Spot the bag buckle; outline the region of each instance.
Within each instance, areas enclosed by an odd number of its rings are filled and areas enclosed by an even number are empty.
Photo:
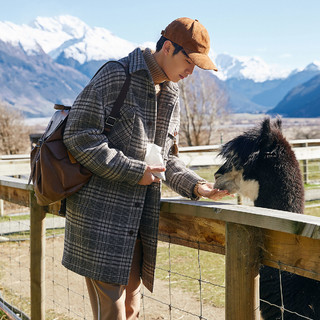
[[[117,120],[117,118],[110,116],[109,116],[105,122],[105,131],[109,132],[112,128],[116,122]]]
[[[37,142],[35,146],[35,147],[40,148],[42,145],[44,141],[41,137]]]

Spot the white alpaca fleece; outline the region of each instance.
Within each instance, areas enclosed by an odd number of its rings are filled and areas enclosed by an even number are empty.
[[[239,193],[243,195],[244,197],[248,197],[250,200],[254,201],[257,199],[259,192],[259,182],[255,180],[244,180],[241,172],[241,176],[239,186]]]
[[[254,180],[243,180],[243,170],[237,170],[233,167],[232,171],[226,173],[217,177],[216,176],[216,181],[214,187],[223,190],[227,190],[231,193],[239,193],[245,197],[247,197],[254,202],[257,198],[259,193],[259,185],[258,181]]]

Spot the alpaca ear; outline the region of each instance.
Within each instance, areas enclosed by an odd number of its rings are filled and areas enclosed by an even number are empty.
[[[280,117],[277,117],[275,124],[278,129],[282,132],[282,121]]]
[[[261,147],[266,147],[269,143],[271,128],[270,118],[266,118],[262,123],[261,128],[261,138],[260,136],[261,142]]]
[[[271,131],[271,127],[270,118],[266,118],[262,123],[261,128],[261,135],[264,136],[268,136]]]

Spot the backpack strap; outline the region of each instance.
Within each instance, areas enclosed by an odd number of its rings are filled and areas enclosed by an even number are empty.
[[[131,80],[131,76],[129,73],[128,66],[125,66],[126,78],[126,79],[116,100],[114,104],[110,114],[106,120],[105,123],[105,129],[104,129],[106,133],[110,132],[112,128],[116,122],[120,117],[120,110],[123,104],[130,85]]]
[[[105,133],[109,133],[118,119],[120,118],[120,110],[123,104],[130,85],[131,80],[131,76],[129,72],[129,65],[124,65],[122,62],[114,60],[116,61],[111,60],[102,65],[95,74],[92,78],[91,80],[93,80],[98,74],[108,63],[113,62],[118,63],[124,68],[126,75],[126,79],[114,104],[110,114],[106,120],[105,123],[105,130],[104,128]]]
[[[118,63],[124,68],[126,75],[126,79],[114,104],[110,114],[106,120],[105,123],[105,127],[104,129],[105,133],[109,133],[118,119],[120,118],[120,110],[123,104],[126,97],[127,92],[128,92],[131,80],[131,76],[129,72],[129,66],[122,63],[118,61],[108,61],[102,65],[92,78],[91,80],[93,80],[97,75],[108,63],[113,62]],[[55,104],[53,109],[60,110],[70,110],[72,106],[67,106],[59,104]]]

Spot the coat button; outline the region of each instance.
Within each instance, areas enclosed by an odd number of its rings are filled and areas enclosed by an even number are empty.
[[[136,208],[140,207],[140,203],[138,202],[136,202],[135,205],[135,207],[138,207]]]
[[[154,94],[150,93],[149,92],[148,96],[151,100],[152,99],[154,98]]]
[[[131,236],[135,235],[134,234],[134,232],[135,231],[132,230],[128,231],[128,234]]]
[[[147,124],[148,126],[152,126],[153,122],[152,121],[148,121]]]

